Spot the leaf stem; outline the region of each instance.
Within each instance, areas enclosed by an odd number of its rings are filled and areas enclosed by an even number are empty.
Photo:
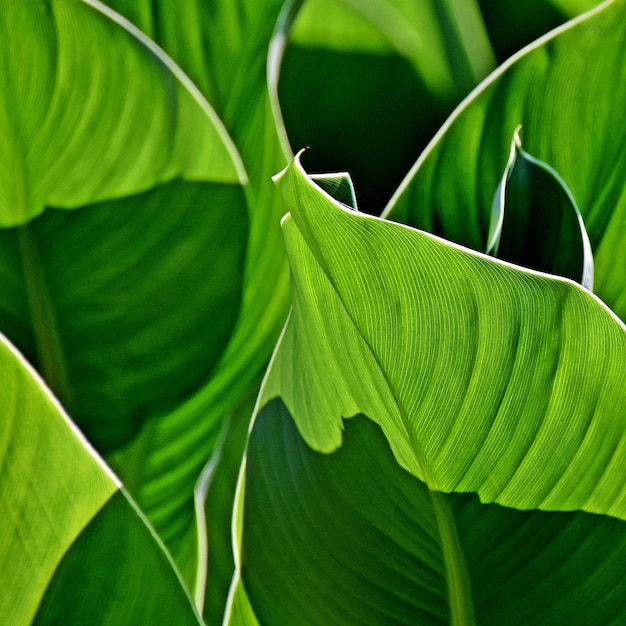
[[[456,85],[456,91],[460,97],[464,96],[492,70],[496,67],[496,59],[483,21],[481,12],[477,2],[465,0],[438,0],[432,4],[436,11],[441,31],[443,36],[450,69]]]
[[[429,489],[430,496],[440,536],[448,587],[448,596],[450,611],[450,622],[452,626],[475,626],[475,621],[470,580],[455,523],[447,505],[440,492]]]
[[[57,325],[56,317],[46,282],[36,242],[28,225],[18,226],[18,238],[25,285],[35,340],[39,365],[38,369],[48,385],[69,412],[72,405],[71,390],[64,352]]]

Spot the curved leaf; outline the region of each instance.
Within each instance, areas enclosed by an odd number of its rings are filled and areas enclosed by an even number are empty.
[[[523,150],[518,128],[515,130],[509,160],[495,194],[489,231],[487,253],[523,266],[567,277],[580,283],[589,290],[593,289],[593,255],[582,217],[570,190],[556,171],[547,164],[536,159]]]
[[[0,591],[0,611],[6,624],[49,624],[61,620],[64,624],[105,623],[153,623],[200,624],[199,619],[168,557],[120,488],[119,482],[90,448],[17,352],[0,339],[0,367],[3,383],[0,389],[0,465],[3,469],[0,496],[0,527],[2,531],[0,554],[3,576]]]
[[[70,209],[94,201],[136,193],[177,177],[235,183],[246,177],[231,142],[210,106],[182,80],[182,73],[154,46],[138,33],[121,27],[94,7],[74,0],[27,0],[3,5],[0,15],[1,28],[0,119],[3,163],[10,164],[0,175],[0,226],[22,225],[43,211],[46,204]]]
[[[292,212],[282,223],[292,271],[293,310],[268,372],[251,436],[239,497],[244,516],[236,522],[238,571],[232,591],[233,602],[246,596],[260,623],[322,623],[478,623],[542,623],[589,621],[616,623],[622,618],[626,586],[616,573],[626,545],[626,492],[622,474],[626,463],[626,395],[622,379],[626,361],[626,327],[597,298],[573,282],[522,269],[403,226],[346,210],[307,178],[297,160],[276,179]],[[608,600],[598,608],[598,587]]]
[[[623,0],[603,2],[596,10],[573,21],[530,46],[493,74],[459,107],[418,161],[386,209],[384,215],[480,250],[486,249],[492,200],[507,159],[510,137],[519,124],[523,125],[526,151],[556,170],[570,189],[583,217],[594,254],[596,292],[622,319],[626,318],[626,265],[623,223],[626,215],[626,198],[622,184],[624,165],[622,146],[626,128],[621,111],[626,95],[622,73],[622,52],[626,39]]]
[[[437,625],[474,623],[487,625],[618,624],[626,618],[626,585],[621,574],[626,553],[626,523],[609,517],[578,512],[519,511],[481,502],[474,494],[440,494],[455,526],[467,571],[466,588],[472,593],[472,607],[455,619],[450,613],[447,570],[432,500],[427,487],[398,466],[380,429],[362,415],[346,421],[343,446],[331,455],[315,453],[301,438],[291,417],[279,399],[266,404],[257,417],[247,456],[241,575],[249,601],[260,624],[420,624]],[[233,610],[231,624],[249,624]]]
[[[329,452],[341,444],[342,417],[362,412],[381,425],[400,464],[432,487],[445,491],[476,491],[482,500],[519,508],[580,509],[623,517],[626,492],[610,473],[619,468],[626,402],[622,376],[626,362],[626,332],[623,324],[593,295],[569,281],[526,271],[441,241],[418,231],[344,209],[312,183],[296,161],[276,179],[292,213],[282,222],[292,271],[294,310],[264,390],[265,400],[280,395],[294,416],[306,441],[316,449]],[[297,384],[306,376],[308,391],[305,395]],[[331,394],[327,389],[328,378],[334,381]]]

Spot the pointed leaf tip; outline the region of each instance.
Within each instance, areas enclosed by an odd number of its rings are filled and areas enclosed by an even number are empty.
[[[589,290],[593,289],[593,254],[581,213],[569,188],[557,171],[548,164],[532,156],[522,148],[521,125],[514,130],[509,158],[494,198],[488,240],[487,253],[516,264],[553,274],[561,275],[576,281]]]

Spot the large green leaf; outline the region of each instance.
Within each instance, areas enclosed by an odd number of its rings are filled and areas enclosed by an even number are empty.
[[[224,419],[258,385],[286,316],[289,300],[287,267],[279,224],[284,209],[271,183],[271,176],[285,165],[290,154],[272,94],[277,78],[285,33],[300,3],[280,0],[224,0],[219,2],[138,0],[132,2],[109,0],[108,4],[123,13],[168,52],[195,81],[219,113],[242,156],[248,175],[245,198],[250,220],[243,272],[242,300],[228,344],[201,390],[190,396],[180,407],[157,420],[147,421],[137,439],[114,460],[125,476],[138,476],[132,492],[163,534],[170,538],[169,544],[187,570],[198,568],[197,572],[188,572],[188,579],[220,584],[220,577],[206,576],[207,563],[197,561],[192,486],[218,442]],[[210,621],[217,621],[222,616],[213,592],[209,590]],[[220,570],[222,563],[210,563],[220,552],[208,546],[209,570]],[[204,591],[196,588],[196,598],[204,598]],[[209,511],[207,519],[215,518]]]
[[[27,0],[17,3],[3,3],[0,15],[0,94],[0,131],[3,138],[1,156],[5,165],[0,176],[0,225],[22,225],[51,205],[70,209],[94,201],[139,192],[177,177],[235,183],[245,176],[233,146],[212,110],[168,59],[137,33],[128,32],[88,3],[77,0]]]
[[[0,611],[3,623],[18,626],[30,624],[117,624],[146,623],[197,624],[201,623],[168,557],[120,486],[119,481],[93,452],[24,360],[4,339],[0,339],[0,371],[2,375],[0,390],[0,465],[2,469],[2,488],[0,492],[0,563],[2,567],[2,584],[0,588]]]
[[[194,431],[175,419],[176,437],[166,418],[205,383],[221,358],[236,323],[241,304],[251,211],[240,183],[247,178],[240,158],[216,113],[177,65],[135,27],[98,2],[32,0],[2,5],[0,126],[3,130],[0,150],[8,165],[0,176],[0,204],[5,228],[0,233],[0,326],[41,372],[79,426],[101,452],[106,453],[175,553],[181,528],[187,531],[190,515],[180,517],[181,508],[192,507],[193,485],[212,448],[205,424]],[[170,448],[163,449],[150,439],[162,420]],[[178,497],[171,500],[153,485],[160,480]]]
[[[529,47],[488,78],[475,93],[460,106],[418,161],[383,214],[483,251],[486,245],[492,201],[509,154],[509,142],[515,128],[522,123],[525,150],[556,170],[570,189],[583,217],[594,253],[595,269],[595,291],[622,319],[626,319],[626,231],[623,226],[626,215],[626,198],[622,181],[625,166],[622,147],[626,130],[622,109],[626,99],[622,53],[626,39],[623,0],[614,0],[603,4]]]
[[[135,196],[101,203],[72,211],[48,210],[28,225],[0,231],[0,264],[4,278],[1,284],[0,326],[39,367],[72,416],[101,451],[110,452],[134,437],[147,416],[168,411],[202,383],[219,358],[234,324],[240,300],[247,219],[241,191],[233,186],[175,181]]]
[[[276,180],[292,212],[282,223],[292,272],[293,310],[267,376],[251,436],[240,497],[244,508],[237,558],[247,597],[261,623],[414,623],[422,618],[425,623],[618,623],[624,616],[626,584],[617,573],[626,548],[626,490],[624,480],[626,428],[626,327],[600,300],[572,281],[522,269],[403,226],[357,213],[338,204],[309,180],[297,160]],[[243,608],[245,592],[235,586],[232,595]],[[345,424],[343,420],[361,414],[364,418]],[[549,590],[540,583],[545,579],[555,586]]]

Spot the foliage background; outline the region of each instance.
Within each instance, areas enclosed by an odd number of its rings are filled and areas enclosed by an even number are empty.
[[[280,219],[303,200],[283,199],[270,179],[292,160],[292,147],[312,146],[304,158],[308,171],[350,171],[361,210],[409,224],[484,252],[486,211],[505,165],[513,128],[523,120],[523,143],[565,177],[582,209],[596,255],[596,293],[624,320],[622,247],[624,227],[618,169],[621,130],[614,118],[621,105],[621,29],[607,27],[599,63],[568,62],[572,44],[540,47],[536,61],[555,67],[517,87],[504,75],[479,93],[435,145],[422,152],[454,108],[485,77],[512,54],[552,28],[599,4],[585,1],[468,2],[216,0],[134,1],[29,0],[0,8],[1,58],[0,151],[7,166],[0,175],[0,329],[20,352],[4,347],[2,492],[5,580],[0,606],[11,623],[94,620],[94,609],[102,623],[160,620],[220,623],[236,566],[231,543],[231,521],[236,483],[260,382],[287,316],[292,297]],[[280,580],[277,553],[287,543],[299,501],[279,515],[279,503],[263,499],[292,468],[288,460],[313,454],[275,415],[250,448],[249,463],[276,462],[274,481],[249,490],[242,546],[249,545],[248,582]],[[582,513],[571,518],[571,543],[586,535],[611,536],[615,549],[598,565],[609,579],[624,545],[622,526],[601,507],[599,528]],[[380,436],[356,419],[346,432],[382,456],[390,484],[409,480],[380,448]],[[623,432],[624,400],[619,388],[623,335],[608,323],[617,336],[616,376],[611,433]],[[264,609],[271,589],[250,596],[268,623],[288,622],[288,600]],[[617,620],[624,589],[619,585],[607,592],[606,615]],[[245,621],[240,607],[250,600],[234,584],[230,619]],[[477,499],[458,497],[451,506],[461,516],[477,515]],[[301,243],[292,243],[292,274],[310,262]],[[480,624],[501,618],[480,614],[480,604],[495,604],[485,588],[474,600]],[[427,495],[421,483],[409,482],[401,502]],[[445,592],[425,612],[446,621]],[[544,525],[543,513],[521,515],[511,525]],[[68,604],[80,572],[94,581]],[[279,429],[292,443],[261,452]],[[36,368],[64,408],[44,392],[27,362]],[[270,537],[268,510],[288,525]],[[332,611],[326,623],[349,623],[356,615]],[[316,543],[325,524],[317,519],[307,545]],[[341,492],[316,508],[333,507],[346,496]],[[508,105],[525,93],[525,111]],[[355,475],[355,459],[337,472]],[[603,342],[592,353],[609,361]],[[117,476],[92,455],[92,444]],[[597,85],[588,98],[579,95],[589,83]],[[327,303],[317,303],[305,328]],[[491,125],[474,122],[479,110]],[[592,310],[592,326],[605,314]],[[295,617],[303,609],[296,591]],[[583,615],[575,605],[567,619]],[[563,586],[577,575],[563,574]]]

